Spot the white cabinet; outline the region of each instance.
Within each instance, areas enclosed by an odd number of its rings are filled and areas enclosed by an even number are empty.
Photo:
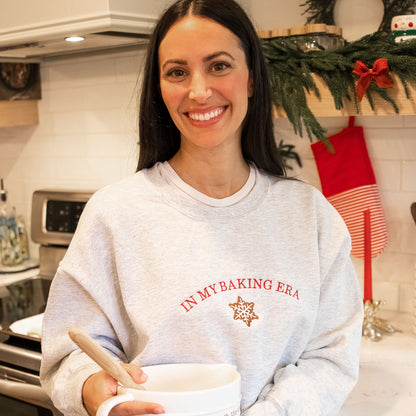
[[[64,0],[38,0],[32,3],[25,0],[0,0],[0,59],[13,58],[18,59],[42,57],[58,53],[70,53],[79,49],[86,50],[85,44],[68,45],[63,38],[73,35],[84,36],[89,43],[87,50],[92,50],[107,47],[125,46],[139,42],[140,38],[148,36],[163,9],[169,4],[169,0]]]

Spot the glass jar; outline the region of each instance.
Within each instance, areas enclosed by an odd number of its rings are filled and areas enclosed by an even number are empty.
[[[327,25],[327,33],[330,40],[329,43],[328,50],[335,50],[345,45],[345,41],[343,37],[343,35],[342,28],[334,25]]]
[[[18,233],[21,252],[22,257],[22,261],[29,260],[30,256],[29,251],[29,242],[28,238],[26,225],[24,219],[22,215],[17,216],[17,229]]]
[[[327,28],[326,24],[310,24],[306,26],[306,34],[311,41],[312,41],[314,46],[314,50],[322,50],[329,49],[331,45],[331,40],[327,33]]]
[[[309,37],[306,30],[306,26],[296,26],[289,29],[290,38],[293,42],[297,48],[304,52],[315,50],[322,50],[322,49],[313,38]]]
[[[7,197],[7,192],[3,186],[3,180],[1,180],[0,201],[0,255],[1,263],[6,266],[13,266],[22,263],[23,259],[20,243],[20,240],[17,222],[16,218],[15,209],[8,204]]]

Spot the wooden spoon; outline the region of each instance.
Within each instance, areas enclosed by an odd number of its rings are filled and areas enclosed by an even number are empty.
[[[103,369],[118,381],[125,387],[144,390],[143,386],[134,382],[130,375],[120,364],[116,359],[83,330],[77,327],[71,327],[68,331],[68,333],[73,342]]]

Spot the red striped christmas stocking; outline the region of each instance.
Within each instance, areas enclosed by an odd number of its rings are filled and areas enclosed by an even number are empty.
[[[322,188],[322,192],[344,219],[352,238],[352,249],[351,254],[356,257],[364,259],[364,300],[372,300],[372,282],[371,259],[381,253],[387,243],[387,230],[378,189],[366,146],[362,126],[354,126],[354,117],[350,117],[349,126],[340,132],[328,138],[336,153],[331,153],[323,142],[314,142],[311,146],[317,166]]]

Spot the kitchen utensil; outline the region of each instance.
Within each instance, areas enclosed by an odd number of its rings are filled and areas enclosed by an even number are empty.
[[[102,347],[91,337],[80,328],[76,327],[71,327],[68,331],[68,333],[73,342],[91,358],[103,369],[118,381],[125,387],[144,390],[143,386],[135,383],[127,371]]]

